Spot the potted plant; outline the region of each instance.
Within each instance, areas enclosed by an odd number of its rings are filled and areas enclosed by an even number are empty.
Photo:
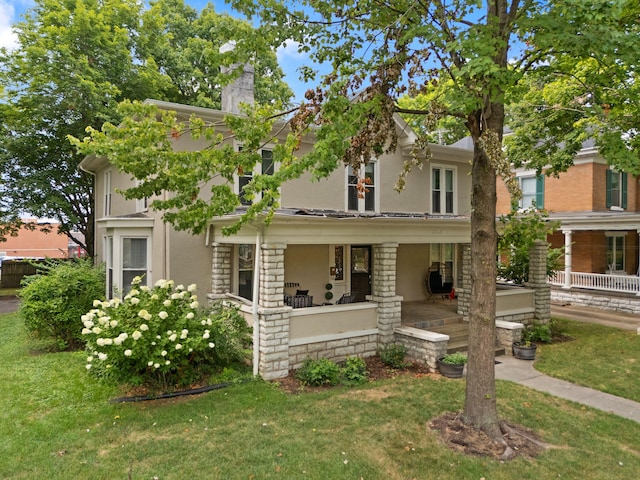
[[[460,352],[454,352],[437,359],[438,368],[441,374],[449,378],[461,378],[463,373],[465,363],[467,362],[467,356]]]
[[[526,360],[534,360],[535,358],[538,342],[545,343],[551,343],[551,336],[549,326],[545,324],[534,323],[534,324],[529,325],[523,330],[520,342],[514,342],[512,346],[512,352],[515,358]]]

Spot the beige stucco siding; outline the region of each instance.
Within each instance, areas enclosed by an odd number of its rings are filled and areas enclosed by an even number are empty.
[[[197,283],[198,288],[197,293],[200,300],[205,298],[206,293],[210,291],[211,285],[212,255],[212,248],[205,245],[205,235],[192,235],[187,232],[178,232],[170,228],[166,228],[169,232],[167,245],[158,245],[157,251],[163,252],[161,261],[165,262],[166,252],[170,251],[167,277],[171,278],[178,284],[182,284],[186,287],[189,283]]]
[[[298,287],[285,288],[286,293],[294,295],[297,289],[305,290],[309,290],[309,295],[313,295],[313,304],[322,304],[324,301],[325,285],[331,281],[329,269],[329,247],[326,245],[288,245],[285,251],[285,282],[298,283]]]
[[[417,301],[424,300],[426,297],[424,286],[424,278],[430,264],[429,257],[429,244],[403,244],[398,247],[397,253],[396,280],[396,288],[397,294],[403,297],[404,301]]]

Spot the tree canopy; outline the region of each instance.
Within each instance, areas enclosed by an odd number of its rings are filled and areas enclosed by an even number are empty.
[[[219,86],[231,81],[230,74],[221,74],[219,48],[229,40],[255,38],[247,48],[238,48],[233,56],[225,56],[224,61],[240,63],[254,57],[259,74],[257,97],[259,101],[286,103],[292,95],[284,81],[273,50],[256,36],[256,32],[247,22],[217,14],[210,5],[200,14],[181,0],[157,0],[147,11],[138,0],[37,0],[35,6],[13,27],[18,37],[18,47],[13,51],[0,50],[0,171],[2,200],[0,220],[6,232],[16,231],[8,226],[19,224],[21,214],[59,219],[62,233],[81,232],[85,239],[83,247],[92,255],[94,242],[93,177],[77,168],[82,157],[67,140],[68,135],[82,137],[86,127],[98,128],[105,122],[119,123],[120,119],[116,107],[120,101],[152,98],[205,106],[219,106]]]
[[[638,2],[629,0],[604,1],[562,0],[551,2],[539,0],[367,0],[356,2],[349,0],[232,0],[232,6],[260,24],[261,37],[275,46],[293,38],[314,61],[329,68],[290,120],[290,140],[282,144],[280,182],[309,169],[318,178],[346,163],[356,167],[385,151],[396,149],[394,114],[423,115],[413,161],[406,164],[398,185],[413,167],[429,160],[428,144],[442,118],[451,117],[456,127],[463,124],[474,145],[472,176],[470,344],[464,421],[500,439],[500,421],[497,411],[494,371],[496,246],[496,175],[511,179],[511,162],[538,168],[550,161],[556,171],[566,169],[586,134],[593,137],[605,158],[622,167],[637,168],[637,102]],[[135,144],[109,126],[102,132],[94,131],[80,148],[127,162],[125,152]],[[216,198],[201,203],[198,208],[182,207],[167,217],[182,228],[201,227],[216,205]],[[514,139],[506,158],[502,147],[507,109],[513,107]],[[238,169],[259,158],[244,149],[239,153],[229,152],[227,168]],[[296,154],[297,140],[313,126],[315,149],[304,156]],[[250,187],[269,193],[269,198],[277,198],[277,186],[258,175],[254,177]],[[163,188],[150,169],[141,178],[150,190]],[[200,181],[219,175],[217,162],[200,171]],[[273,113],[263,109],[262,115],[249,116],[248,124],[264,121]],[[140,130],[148,122],[158,121],[150,114],[129,127]],[[175,154],[168,148],[160,165],[165,168]],[[317,75],[309,66],[300,72],[306,80]],[[277,202],[259,204],[260,208],[276,208]],[[399,98],[406,95],[420,99],[406,103]],[[244,131],[256,133],[258,129],[245,126]],[[194,182],[179,187],[198,187]],[[137,136],[136,148],[142,148]]]

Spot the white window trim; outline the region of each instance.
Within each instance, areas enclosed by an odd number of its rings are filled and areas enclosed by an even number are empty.
[[[438,215],[458,215],[458,197],[459,193],[458,182],[458,171],[457,166],[442,164],[432,164],[430,172],[429,191],[429,200],[431,208],[430,207],[431,214]],[[453,172],[453,213],[441,212],[434,212],[433,207],[433,175],[434,169],[440,169],[441,171],[450,170]],[[446,190],[441,187],[440,196],[440,202],[442,207],[446,210]],[[441,180],[441,184],[444,185],[444,176]]]
[[[380,213],[380,174],[381,166],[377,159],[372,159],[368,164],[373,165],[376,181],[373,186],[374,202],[374,210],[365,210],[365,198],[358,198],[358,210],[349,210],[349,166],[347,165],[344,170],[344,181],[345,189],[344,210],[347,211],[351,211],[361,213]],[[359,172],[359,177],[363,179],[362,174],[365,170],[366,165],[361,162]]]
[[[115,228],[113,229],[108,229],[103,238],[105,260],[111,263],[113,271],[113,282],[112,286],[113,292],[113,296],[121,295],[124,290],[123,281],[124,275],[123,260],[124,238],[145,238],[147,241],[147,260],[146,268],[147,272],[142,281],[142,285],[152,286],[154,281],[153,277],[152,262],[152,230],[145,228]],[[109,260],[108,241],[108,237],[113,237],[113,250]],[[110,295],[108,281],[107,279],[106,294],[108,298]],[[108,269],[108,263],[104,267]]]
[[[104,190],[103,203],[104,201],[103,210],[103,215],[108,218],[111,214],[112,200],[113,196],[112,187],[112,170],[110,169],[103,173],[104,186]]]
[[[148,197],[147,197],[140,199],[136,199],[136,213],[141,213],[148,212],[149,206],[149,201]],[[135,183],[137,187],[138,186],[142,183],[140,180],[136,179]]]
[[[235,195],[240,196],[240,177],[236,172],[233,176],[233,180],[234,184],[233,186]],[[256,163],[253,170],[251,172],[252,177],[258,175],[262,173],[261,168],[262,167],[261,163]],[[263,145],[259,152],[261,152],[264,150],[274,152],[276,144],[269,143],[264,145]],[[234,151],[238,152],[242,148],[243,144],[239,142],[234,142]],[[280,162],[274,161],[274,173],[280,169]],[[259,201],[261,198],[261,193],[256,194],[256,201]],[[280,191],[280,187],[278,190]]]
[[[622,238],[623,245],[622,246],[622,269],[612,269],[610,264],[607,264],[607,273],[615,273],[626,272],[626,232],[609,231],[605,231],[605,237],[610,238]],[[614,242],[614,260],[616,251],[615,240]],[[608,254],[608,244],[605,250],[605,255]]]

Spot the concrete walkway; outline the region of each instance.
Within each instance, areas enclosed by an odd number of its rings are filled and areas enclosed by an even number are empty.
[[[495,369],[496,379],[512,381],[536,390],[548,393],[552,395],[623,417],[640,423],[640,403],[605,393],[585,387],[579,386],[563,380],[553,378],[536,371],[533,367],[533,361],[520,360],[508,355],[496,357],[497,363]]]
[[[617,415],[640,423],[640,403],[550,377],[535,370],[532,361],[520,360],[507,355],[495,358],[500,363],[495,366],[496,378],[515,382],[536,390]],[[552,316],[590,323],[594,323],[622,329],[636,331],[640,334],[640,316],[608,311],[592,308],[567,305],[552,305]]]

